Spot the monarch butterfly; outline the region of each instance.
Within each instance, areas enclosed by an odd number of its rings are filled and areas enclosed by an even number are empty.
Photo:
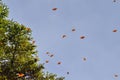
[[[73,27],[72,31],[74,32],[75,30]]]
[[[22,73],[17,73],[18,77],[23,77],[25,75]]]
[[[117,32],[117,29],[114,29],[113,32]]]
[[[85,37],[86,36],[81,36],[80,39],[84,39]]]
[[[67,35],[63,35],[62,38],[65,38],[66,36]]]
[[[56,63],[59,65],[62,63],[60,62]]]
[[[54,11],[55,11],[58,9],[56,8],[51,9]]]

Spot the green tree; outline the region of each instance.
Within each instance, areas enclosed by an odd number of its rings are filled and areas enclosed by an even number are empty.
[[[64,80],[64,77],[57,78],[56,74],[48,73],[43,72],[44,66],[45,65],[39,64],[38,63],[39,59],[37,55],[38,55],[36,48],[35,42],[32,36],[31,37],[32,30],[30,28],[18,23],[18,22],[11,20],[7,19],[8,17],[8,12],[9,14],[8,7],[0,0],[0,80]]]

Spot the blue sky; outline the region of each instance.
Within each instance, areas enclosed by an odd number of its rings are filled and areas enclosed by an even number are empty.
[[[119,64],[120,58],[120,36],[119,38],[120,32],[120,1],[118,0],[114,4],[112,0],[3,0],[6,5],[8,5],[10,11],[9,15],[9,19],[14,19],[14,20],[31,28],[33,32],[33,36],[36,42],[37,48],[41,62],[41,63],[45,63],[45,59],[51,61],[47,64],[45,64],[46,69],[44,70],[54,73],[58,74],[58,76],[64,76],[67,78],[64,80],[119,80],[120,78],[120,62]],[[45,54],[47,51],[55,55],[53,56],[55,57],[51,58]],[[80,36],[84,35],[86,39],[80,40]],[[116,33],[112,33],[113,29],[117,29],[118,30]],[[86,62],[82,60],[83,56],[87,58]],[[118,78],[114,78],[114,74],[119,74]],[[54,7],[59,8],[55,11],[51,11]],[[67,37],[63,39],[60,37],[65,34]],[[59,61],[63,62],[62,63],[61,65],[57,65],[58,60]],[[71,32],[72,28],[75,28],[76,30],[75,32]],[[68,70],[70,73],[68,76],[66,73]]]

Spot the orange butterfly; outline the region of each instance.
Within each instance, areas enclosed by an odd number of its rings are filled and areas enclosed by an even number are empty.
[[[60,62],[56,63],[59,65],[62,63]]]
[[[18,77],[23,77],[25,75],[22,73],[17,73]]]
[[[117,32],[117,29],[114,29],[113,32]]]
[[[65,38],[66,36],[67,35],[63,35],[62,38]]]
[[[73,27],[72,31],[74,32],[75,30]]]
[[[56,8],[51,9],[54,11],[55,11],[58,9]]]
[[[81,36],[80,39],[84,39],[85,37],[86,36]]]

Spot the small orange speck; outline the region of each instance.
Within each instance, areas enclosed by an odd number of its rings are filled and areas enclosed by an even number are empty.
[[[22,73],[17,73],[18,77],[23,77],[25,75]]]
[[[81,36],[80,39],[84,39],[85,37],[86,36]]]
[[[73,27],[72,31],[74,32],[75,30]]]
[[[51,9],[54,11],[55,11],[58,9],[56,8]]]
[[[62,35],[62,38],[65,38],[66,36],[67,35]]]
[[[56,63],[59,65],[62,63],[60,62]]]
[[[114,29],[113,32],[117,32],[117,29]]]

